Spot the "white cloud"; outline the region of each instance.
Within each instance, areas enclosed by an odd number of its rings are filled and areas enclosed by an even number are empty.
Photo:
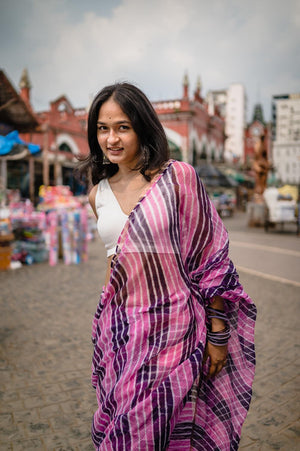
[[[114,1],[111,11],[102,8],[107,2],[99,0],[97,9],[91,10],[87,1],[85,12],[74,17],[77,1],[57,1],[26,0],[30,12],[27,16],[23,7],[22,16],[12,24],[12,30],[18,26],[19,39],[18,61],[14,60],[15,41],[9,54],[5,51],[2,60],[9,76],[18,82],[23,66],[27,66],[32,80],[34,105],[46,107],[49,102],[64,92],[75,106],[82,106],[88,103],[89,97],[105,84],[124,79],[137,83],[153,100],[180,96],[183,74],[187,69],[193,91],[198,74],[202,77],[204,94],[207,90],[224,88],[233,82],[241,82],[246,86],[250,107],[260,99],[269,110],[272,94],[299,90],[299,64],[296,59],[299,40],[300,7],[296,0],[286,0],[282,2],[271,0],[231,0],[226,2],[218,0],[205,1],[201,0],[124,0]],[[16,0],[12,0],[12,7],[16,8]],[[80,2],[80,12],[84,8]],[[74,9],[71,15],[70,4]]]

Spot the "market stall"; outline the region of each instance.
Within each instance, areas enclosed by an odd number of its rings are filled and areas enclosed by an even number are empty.
[[[74,197],[68,186],[58,186],[48,187],[40,186],[40,202],[37,210],[47,212],[47,240],[49,252],[49,265],[55,265],[61,255],[65,264],[78,263],[87,259],[87,242],[90,237],[88,229],[88,217],[87,206],[85,203],[85,196],[81,197]]]
[[[66,264],[78,264],[87,260],[88,256],[88,241],[92,239],[94,235],[93,225],[94,221],[91,221],[92,213],[89,208],[86,196],[75,197],[68,186],[58,186],[48,187],[40,186],[40,201],[36,210],[30,200],[22,201],[16,191],[9,193],[7,206],[1,208],[0,223],[0,265],[2,269],[16,268],[24,264],[47,262],[51,265],[56,265],[60,259]]]
[[[4,270],[9,269],[11,260],[12,247],[12,243],[14,239],[14,236],[12,232],[11,224],[9,216],[9,211],[6,207],[0,210],[0,270]]]

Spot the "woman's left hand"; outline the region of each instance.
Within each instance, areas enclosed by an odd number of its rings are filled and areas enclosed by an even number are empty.
[[[220,346],[216,346],[212,344],[209,342],[207,342],[204,355],[204,363],[206,362],[209,357],[209,371],[206,378],[210,378],[216,376],[223,368],[226,365],[227,361],[227,345]]]

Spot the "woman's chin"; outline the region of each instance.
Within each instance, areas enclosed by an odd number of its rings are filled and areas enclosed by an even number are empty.
[[[110,156],[108,157],[107,157],[109,162],[114,164],[118,164],[119,163],[121,159],[118,157],[114,156]]]

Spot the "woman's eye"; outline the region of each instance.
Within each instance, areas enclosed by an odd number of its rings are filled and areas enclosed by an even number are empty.
[[[120,128],[120,130],[129,130],[129,126],[123,125],[121,125]]]
[[[104,131],[108,128],[106,126],[98,125],[98,127],[97,127],[99,131]]]

